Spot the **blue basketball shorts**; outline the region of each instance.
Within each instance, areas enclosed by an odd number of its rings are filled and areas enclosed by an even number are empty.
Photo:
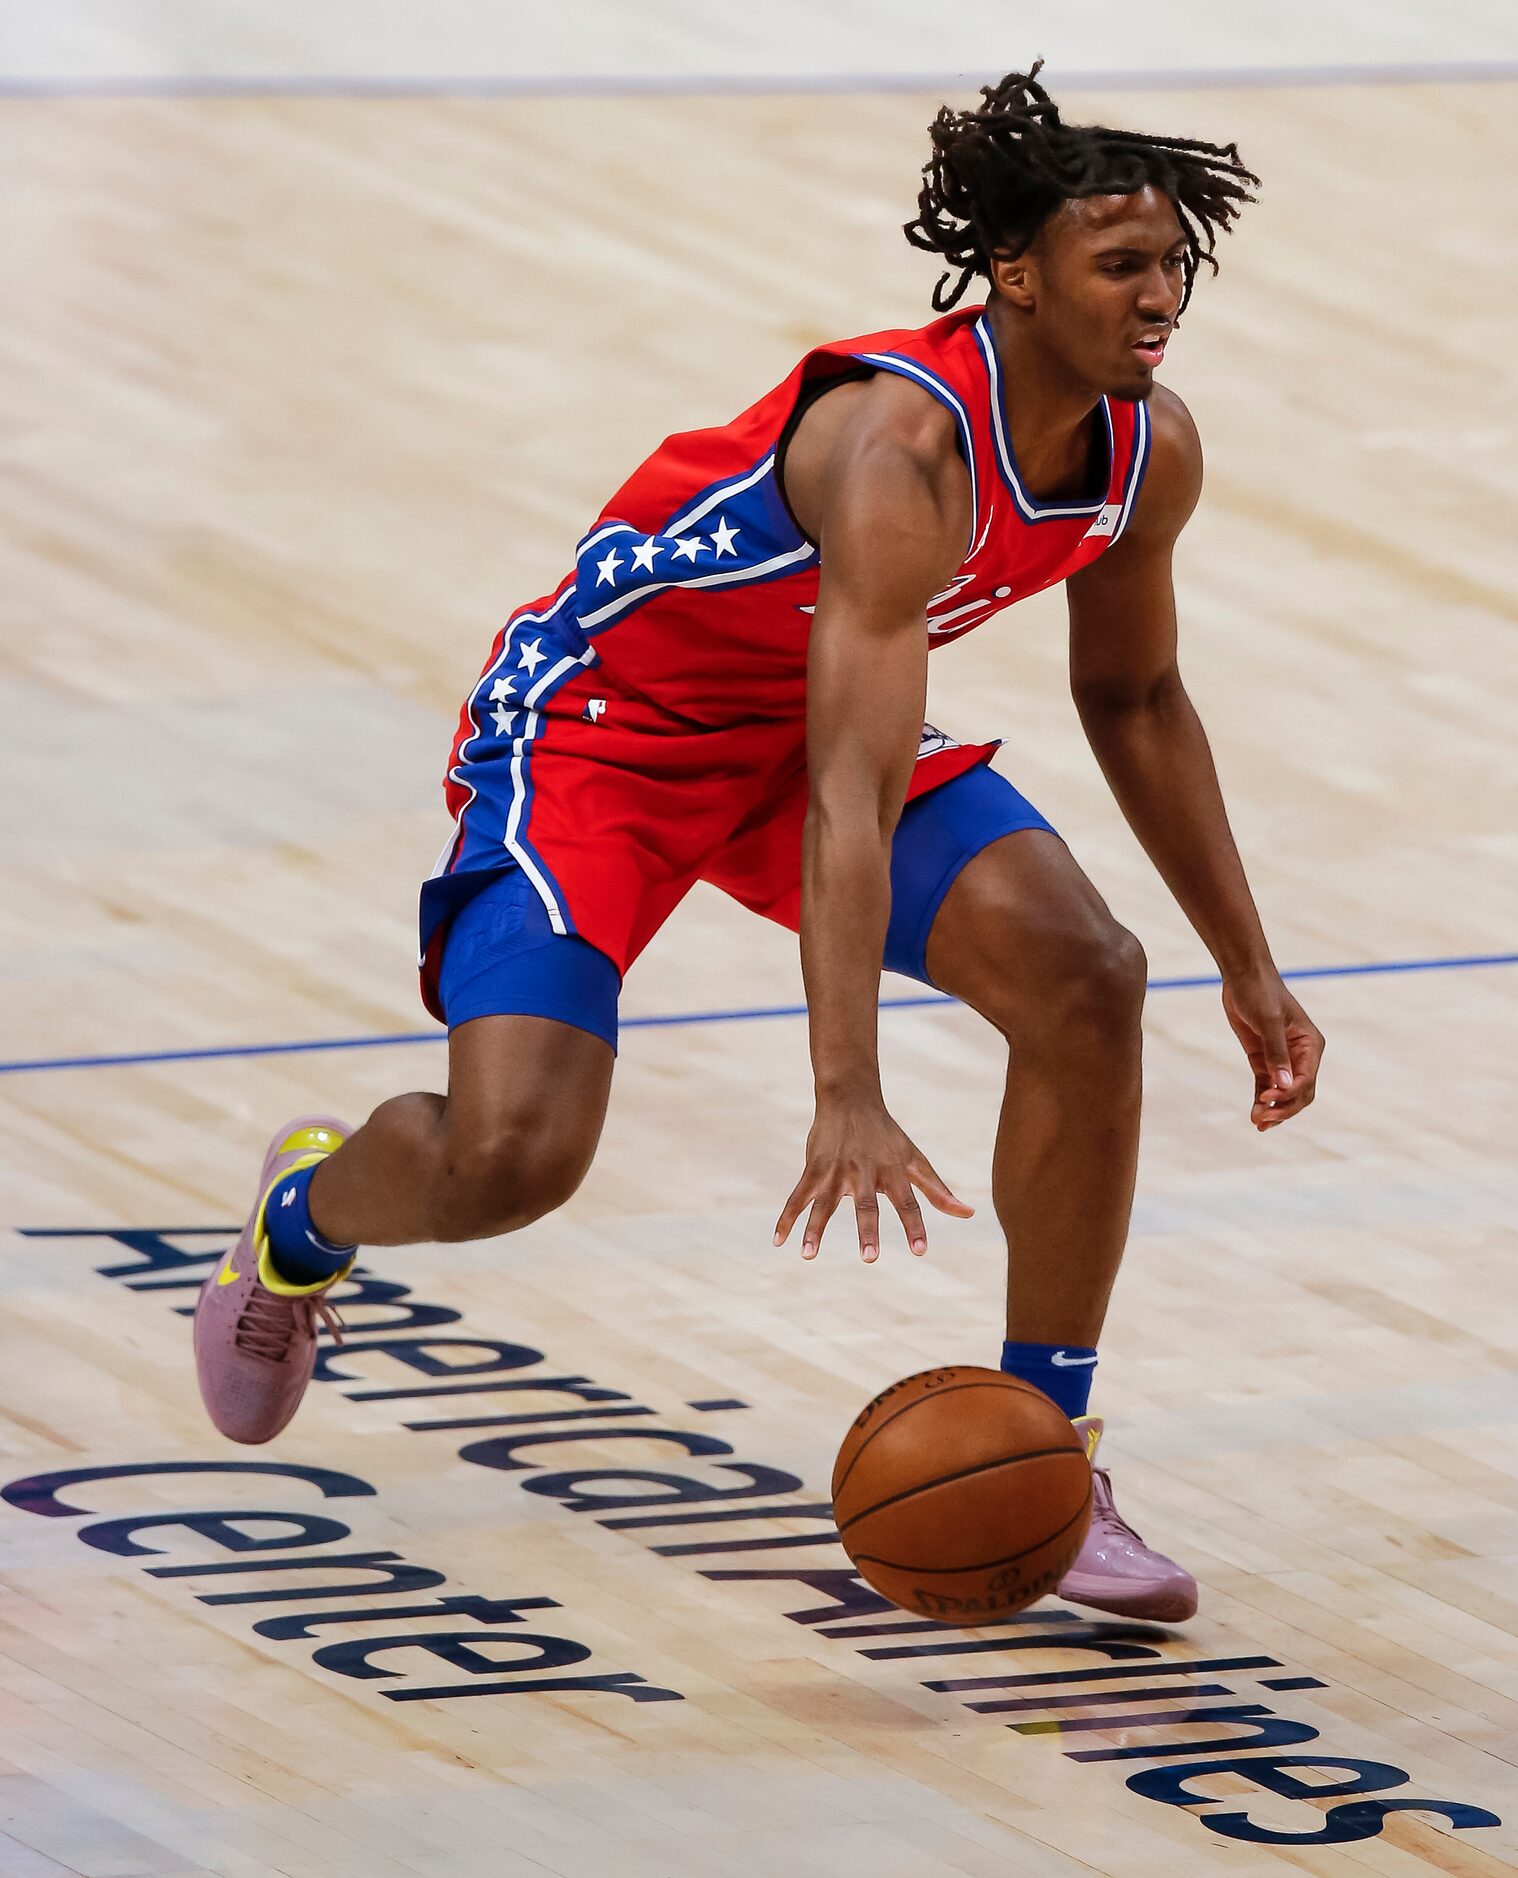
[[[555,932],[539,892],[522,869],[510,868],[491,875],[452,918],[443,941],[435,999],[449,1028],[489,1015],[530,1015],[554,1019],[592,1033],[616,1050],[620,973],[612,959],[578,934]],[[1013,831],[1053,827],[1006,779],[982,762],[906,804],[894,836],[891,865],[892,907],[884,955],[885,968],[930,986],[925,953],[932,924],[951,885],[968,861],[988,845]],[[769,844],[767,882],[762,900],[749,888],[753,870],[746,863],[726,872],[720,855],[702,875],[755,909],[794,928],[799,916],[800,822],[783,842],[790,878],[778,881],[774,842]]]

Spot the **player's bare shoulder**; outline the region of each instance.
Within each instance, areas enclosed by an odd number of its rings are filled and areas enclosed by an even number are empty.
[[[1148,401],[1151,439],[1150,456],[1129,533],[1140,541],[1166,537],[1174,538],[1192,514],[1200,497],[1203,480],[1203,454],[1198,428],[1185,402],[1170,388],[1156,384]]]
[[[957,429],[951,413],[926,390],[895,373],[877,372],[872,377],[844,382],[818,396],[801,417],[789,441],[784,464],[785,494],[799,522],[809,535],[818,539],[825,516],[849,489],[887,492],[941,524],[948,536],[961,542],[968,530],[973,505],[969,473],[959,450]]]

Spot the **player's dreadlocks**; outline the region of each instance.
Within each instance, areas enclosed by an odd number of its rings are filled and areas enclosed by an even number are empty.
[[[932,306],[941,313],[955,307],[975,274],[989,275],[989,259],[1015,257],[1026,250],[1047,218],[1064,201],[1103,194],[1130,194],[1150,185],[1171,199],[1186,242],[1182,310],[1189,300],[1200,261],[1217,270],[1214,251],[1217,233],[1228,229],[1260,180],[1240,162],[1237,146],[1062,123],[1058,108],[1037,80],[1042,59],[1027,74],[1011,73],[996,86],[982,87],[983,106],[961,112],[943,106],[930,128],[934,154],[924,169],[918,217],[903,228],[912,246],[940,255],[951,264],[935,285]],[[958,280],[945,292],[955,268]]]

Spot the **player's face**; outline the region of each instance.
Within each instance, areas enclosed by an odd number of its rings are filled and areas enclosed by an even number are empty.
[[[1064,204],[1045,225],[1025,259],[1025,313],[1040,342],[1095,392],[1140,401],[1148,396],[1177,317],[1182,296],[1185,243],[1173,205],[1165,195],[1149,187],[1132,195],[1092,197]]]

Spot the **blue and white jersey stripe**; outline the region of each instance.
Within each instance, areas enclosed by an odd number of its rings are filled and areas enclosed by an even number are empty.
[[[622,520],[603,523],[580,543],[576,556],[577,618],[587,638],[621,620],[652,596],[675,589],[708,589],[754,584],[783,576],[817,560],[819,551],[797,529],[776,487],[774,451],[741,475],[715,485],[679,514],[649,535]]]
[[[508,666],[516,633],[534,626],[545,626],[554,621],[573,599],[575,590],[571,582],[548,607],[540,611],[524,609],[511,617],[502,635],[501,645],[495,657],[477,682],[465,705],[472,731],[459,745],[450,778],[473,790],[473,785],[467,773],[470,746],[483,735],[479,712],[483,705],[493,703],[503,709],[495,715],[511,718],[503,707],[516,697],[521,680],[509,672],[502,677],[502,668]],[[498,736],[511,729],[511,723],[496,721],[495,732]]]
[[[574,930],[558,887],[527,836],[532,797],[531,752],[547,702],[568,679],[599,661],[575,628],[574,612],[575,587],[571,582],[546,609],[518,611],[507,623],[498,652],[477,683],[465,706],[471,730],[461,743],[449,777],[470,792],[432,876],[449,873],[458,862],[479,867],[491,849],[504,848],[534,886],[555,931],[563,935]],[[476,779],[482,758],[491,761],[506,759],[509,782],[503,821],[471,815],[480,796]],[[487,739],[478,755],[472,747]]]
[[[512,616],[502,633],[500,648],[466,700],[465,710],[471,730],[460,742],[447,777],[469,791],[429,878],[438,878],[450,872],[473,831],[466,818],[478,797],[478,788],[470,770],[475,760],[470,751],[491,725],[494,739],[512,731],[517,712],[506,708],[520,687],[519,667],[515,673],[508,669],[518,632],[526,643],[532,627],[549,627],[571,607],[575,589],[570,582],[546,609],[523,609]],[[495,708],[487,713],[484,707],[493,704]]]
[[[541,707],[571,678],[598,661],[595,651],[587,646],[582,652],[569,651],[556,660],[523,696],[524,724],[513,745],[510,763],[511,793],[502,844],[522,868],[540,898],[554,932],[563,936],[575,931],[561,893],[542,860],[525,835],[531,811],[531,747],[542,719]]]

